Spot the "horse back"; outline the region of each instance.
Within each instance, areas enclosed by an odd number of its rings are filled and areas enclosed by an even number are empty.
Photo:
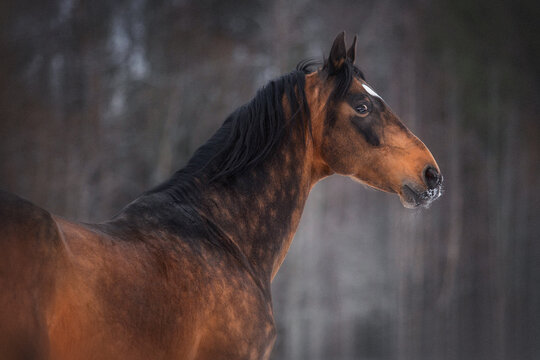
[[[48,341],[46,333],[46,323],[45,314],[46,308],[50,303],[54,287],[54,276],[57,260],[61,247],[61,237],[57,226],[50,213],[38,207],[27,201],[7,192],[0,191],[0,352],[4,358],[12,359],[37,359],[46,357],[48,350]]]

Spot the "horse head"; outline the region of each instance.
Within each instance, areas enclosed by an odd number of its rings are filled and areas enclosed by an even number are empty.
[[[398,194],[403,205],[408,208],[427,206],[441,195],[443,178],[436,161],[428,149],[403,123],[387,104],[366,81],[362,72],[355,66],[356,48],[356,36],[351,47],[347,50],[343,32],[336,37],[328,57],[321,69],[306,75],[306,89],[318,89],[310,92],[309,97],[314,147],[314,159],[321,173],[328,175],[334,173],[348,176],[371,187],[384,191]]]

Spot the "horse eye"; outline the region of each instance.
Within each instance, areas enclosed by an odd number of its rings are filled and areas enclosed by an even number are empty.
[[[361,114],[365,114],[367,113],[369,109],[367,104],[362,104],[358,106],[354,109],[359,113]]]

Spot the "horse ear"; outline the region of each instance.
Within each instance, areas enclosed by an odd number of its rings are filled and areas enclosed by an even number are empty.
[[[355,35],[351,47],[348,49],[347,53],[347,57],[354,65],[356,54],[357,36],[358,35]]]
[[[346,55],[345,36],[345,32],[340,32],[342,33],[338,34],[333,43],[330,53],[328,61],[328,67],[330,75],[334,74],[340,70],[344,63],[346,59],[347,53]]]

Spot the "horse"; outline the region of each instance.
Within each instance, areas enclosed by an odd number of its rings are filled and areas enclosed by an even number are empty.
[[[141,195],[108,221],[95,224],[76,223],[52,214],[27,201],[6,192],[0,192],[0,353],[3,359],[268,359],[276,337],[270,285],[285,257],[296,230],[310,190],[320,180],[333,174],[344,175],[375,189],[397,194],[406,208],[425,207],[441,195],[442,174],[430,151],[400,120],[367,82],[362,71],[355,65],[356,37],[348,50],[343,32],[334,39],[329,55],[323,62],[303,61],[292,72],[270,82],[259,90],[250,102],[234,111],[211,138],[197,150],[186,166],[172,175],[170,179]]]

